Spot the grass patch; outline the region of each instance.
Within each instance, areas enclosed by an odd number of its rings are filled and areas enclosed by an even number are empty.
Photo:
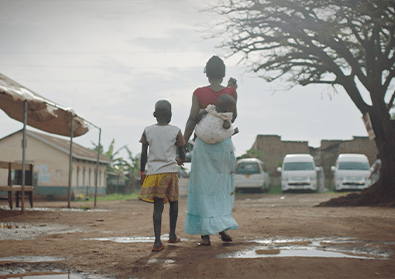
[[[120,194],[116,193],[103,196],[97,196],[96,201],[110,201],[129,200],[137,200],[139,195],[139,192],[133,192],[135,193],[125,194]],[[88,196],[88,199],[86,200],[82,199],[74,201],[76,202],[87,202],[85,201],[93,202],[94,200],[94,196]]]
[[[328,191],[324,193],[329,194],[338,194],[338,192],[335,192],[334,189],[328,189]]]
[[[272,186],[270,190],[267,194],[282,194],[281,185],[276,185],[278,186]]]
[[[253,194],[262,194],[258,189],[254,190],[245,190],[243,191],[242,189],[236,192],[236,196],[250,195]],[[282,194],[281,185],[276,185],[278,186],[272,186],[269,192],[265,193],[266,194]]]

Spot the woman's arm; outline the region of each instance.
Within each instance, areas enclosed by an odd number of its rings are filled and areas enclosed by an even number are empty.
[[[233,123],[237,117],[237,92],[235,92],[235,99],[236,105],[234,106],[234,110],[231,112],[233,113],[232,122]]]
[[[235,102],[236,104],[232,111],[233,115],[232,119],[232,123],[234,122],[237,117],[237,91],[236,91],[238,87],[237,82],[237,80],[236,79],[231,77],[228,82],[228,87],[234,87],[235,89]]]
[[[194,95],[193,94],[192,100],[192,104],[189,117],[186,124],[184,134],[184,139],[187,144],[188,142],[188,141],[193,132],[193,131],[195,127],[198,122],[198,116],[200,108],[200,104],[198,98]]]

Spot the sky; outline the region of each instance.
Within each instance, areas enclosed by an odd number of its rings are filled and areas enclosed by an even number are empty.
[[[204,1],[190,0],[124,1],[36,0],[1,0],[0,5],[1,15],[0,22],[0,73],[44,97],[64,107],[71,108],[80,116],[101,129],[101,141],[106,151],[114,138],[116,151],[126,144],[134,156],[141,152],[140,137],[145,127],[156,122],[153,114],[155,101],[166,98],[172,105],[173,117],[171,123],[184,130],[191,106],[192,94],[196,88],[209,84],[203,71],[205,64],[212,55],[218,55],[223,58],[227,68],[224,83],[232,76],[238,80],[238,117],[234,124],[240,131],[233,139],[236,156],[240,156],[252,147],[257,135],[277,135],[288,141],[307,141],[311,147],[320,147],[320,141],[336,139],[349,140],[356,136],[368,136],[360,113],[342,88],[335,89],[325,86],[311,85],[304,87],[297,86],[287,90],[289,84],[280,82],[268,83],[251,73],[247,73],[237,57],[226,58],[228,50],[218,48],[220,41],[216,39],[204,39],[206,25],[218,20],[212,14],[201,12],[209,4],[213,4],[216,0]],[[23,124],[10,118],[0,109],[0,139],[23,128]],[[77,143],[91,149],[98,142],[99,130],[92,126],[88,133],[73,140]],[[370,104],[369,97],[365,93],[364,98]],[[126,156],[126,152],[121,152],[121,156]]]

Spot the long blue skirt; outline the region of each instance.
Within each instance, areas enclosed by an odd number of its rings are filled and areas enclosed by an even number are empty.
[[[224,231],[238,228],[238,224],[231,215],[234,199],[234,193],[233,174],[231,174],[235,167],[236,161],[233,150],[233,144],[231,138],[215,144],[209,144],[198,138],[196,139],[193,151],[187,206],[187,214],[185,222],[185,232],[194,235],[212,235]]]

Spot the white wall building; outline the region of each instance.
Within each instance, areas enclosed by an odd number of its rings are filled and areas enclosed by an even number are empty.
[[[68,195],[69,164],[70,146],[70,139],[66,137],[57,137],[42,133],[34,132],[27,129],[26,134],[27,145],[26,148],[26,163],[34,163],[34,196],[44,196],[50,199],[67,199]],[[97,167],[97,152],[93,151],[73,142],[72,178],[71,185],[73,194],[85,193],[94,193]],[[21,130],[0,139],[0,161],[13,162],[22,162],[22,145],[23,131]],[[99,194],[105,194],[107,183],[107,165],[112,163],[112,160],[100,155],[99,160],[99,178],[97,192]],[[7,170],[0,170],[0,185],[7,185],[7,179],[8,175]],[[0,193],[0,195],[6,195],[6,193]]]

